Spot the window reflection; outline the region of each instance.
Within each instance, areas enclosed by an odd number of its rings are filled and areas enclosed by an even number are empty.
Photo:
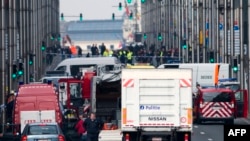
[[[81,83],[71,83],[70,86],[70,94],[71,98],[82,98],[82,92]]]

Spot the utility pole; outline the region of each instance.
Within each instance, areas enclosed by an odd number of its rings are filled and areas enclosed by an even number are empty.
[[[199,22],[199,16],[200,18],[199,9],[199,0],[196,0],[196,27],[197,29],[196,30],[197,34],[196,32],[197,36],[197,43],[196,41],[197,45],[196,43],[197,49],[197,63],[200,63],[200,44],[199,46],[200,42],[199,44],[200,39],[200,35]]]
[[[194,63],[194,54],[195,48],[194,50],[195,46],[193,45],[195,45],[194,42],[195,44],[194,39],[195,34],[194,30],[195,32],[194,25],[194,0],[191,0],[191,40],[192,54],[192,63]]]
[[[206,24],[207,20],[206,17],[207,19],[206,8],[206,0],[202,0],[202,27],[200,27],[204,30],[202,30],[203,32],[203,41],[202,48],[203,54],[202,52],[203,57],[202,62],[205,63],[206,63],[207,58],[205,57],[207,56],[206,53]]]
[[[243,59],[244,53],[244,47],[243,49],[244,44],[243,39],[244,37],[243,32],[244,34],[243,30],[244,32],[243,19],[243,0],[240,0],[240,60],[237,61],[240,62],[240,79],[241,89],[243,89],[244,81],[244,67],[243,63],[244,63]]]

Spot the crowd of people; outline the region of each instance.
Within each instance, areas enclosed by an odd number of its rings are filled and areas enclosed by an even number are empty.
[[[132,46],[132,45],[121,48],[123,49],[116,50],[107,48],[103,42],[99,47],[97,44],[93,44],[90,49],[90,50],[87,54],[83,54],[82,51],[81,47],[76,46],[77,50],[73,52],[71,48],[70,47],[66,47],[62,48],[61,49],[62,60],[67,58],[76,57],[97,57],[101,56],[106,57],[113,56],[118,58],[123,63],[127,64],[127,63],[131,64],[138,63],[148,63],[157,66],[164,63],[171,63],[178,62],[180,61],[178,57],[179,55],[179,51],[176,47],[176,49],[168,49],[167,51],[166,47],[162,46],[163,47],[157,48],[154,44],[149,47],[142,45],[138,45]]]

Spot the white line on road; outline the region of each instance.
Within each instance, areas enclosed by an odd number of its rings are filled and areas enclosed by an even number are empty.
[[[205,132],[200,132],[200,134],[205,134]]]
[[[198,128],[197,124],[196,126],[195,124],[194,128]]]
[[[208,138],[208,141],[212,141],[214,139]]]
[[[243,121],[247,123],[248,124],[250,124],[250,121],[244,118],[243,117]]]

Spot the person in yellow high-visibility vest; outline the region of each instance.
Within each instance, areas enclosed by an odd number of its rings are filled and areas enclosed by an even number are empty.
[[[127,54],[127,64],[132,64],[133,56],[133,52],[129,50]]]
[[[103,53],[103,55],[102,53],[103,57],[108,57],[109,56],[109,52],[107,48]]]
[[[111,58],[113,55],[113,51],[111,50],[110,49],[108,53]]]

